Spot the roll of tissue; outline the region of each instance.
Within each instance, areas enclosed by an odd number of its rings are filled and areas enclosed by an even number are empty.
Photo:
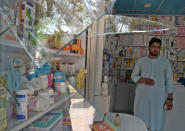
[[[65,73],[66,75],[67,73],[67,64],[65,63],[60,63],[59,65],[59,69],[60,71]]]
[[[47,75],[38,75],[39,80],[40,78],[41,85],[41,89],[47,89],[48,87],[48,79]]]
[[[49,92],[46,90],[40,90],[38,94],[39,110],[42,111],[44,111],[48,109],[50,105],[49,100],[50,102],[49,97]]]
[[[108,88],[108,83],[102,83],[102,88],[103,90],[107,90]]]
[[[108,88],[107,90],[103,90],[102,93],[103,94],[101,95],[108,96]]]
[[[104,82],[109,82],[109,76],[104,76]]]
[[[68,92],[68,86],[67,82],[56,82],[55,81],[54,86],[56,90],[61,92],[61,94],[64,94]]]

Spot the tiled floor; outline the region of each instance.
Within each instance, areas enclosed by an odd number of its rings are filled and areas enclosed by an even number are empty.
[[[90,128],[93,122],[93,115],[94,109],[91,107],[84,108],[84,104],[83,99],[71,99],[70,115],[72,124],[73,131],[89,131],[92,129]]]
[[[77,92],[76,95],[71,98],[71,102],[70,111],[69,111],[71,119],[72,127],[73,131],[91,131],[91,126],[93,122],[93,119],[95,111],[93,107],[91,106],[86,102],[85,103],[83,97],[81,97]],[[76,92],[72,89],[70,89],[70,92],[74,92],[74,93]]]

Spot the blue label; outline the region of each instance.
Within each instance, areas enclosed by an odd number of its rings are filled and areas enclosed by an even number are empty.
[[[25,95],[16,95],[17,98],[25,98],[27,96]]]
[[[25,115],[16,115],[16,118],[19,119],[25,119],[26,118]]]

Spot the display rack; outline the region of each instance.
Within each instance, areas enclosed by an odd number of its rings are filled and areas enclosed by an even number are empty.
[[[5,130],[10,131],[17,131],[22,129],[31,124],[33,123],[31,122],[33,122],[45,114],[51,111],[57,107],[62,104],[69,99],[71,98],[69,97],[73,97],[71,95],[67,94],[65,95],[61,95],[63,96],[59,97],[56,99],[54,104],[49,107],[46,111],[40,112],[31,112],[29,113],[30,117],[28,120],[23,121],[15,119],[11,119],[8,123],[8,128]]]
[[[64,56],[75,57],[83,57],[86,55],[80,54],[71,53],[68,51],[62,51],[55,56],[56,57]],[[53,49],[49,49],[48,53],[53,54],[57,51]]]
[[[55,103],[50,106],[49,108],[44,111],[40,112],[30,112],[29,114],[30,118],[27,120],[22,121],[15,118],[10,120],[8,123],[8,127],[7,127],[6,131],[17,131],[22,129],[31,124],[33,123],[31,122],[33,122],[45,114],[51,111],[61,105],[67,101],[70,101],[70,98],[74,96],[77,92],[78,94],[83,94],[83,88],[77,90],[73,87],[70,85],[69,84],[69,88],[73,88],[76,91],[76,93],[74,93],[64,94],[59,97],[58,96],[55,100]]]
[[[2,46],[6,46],[16,48],[24,48],[16,41],[9,40],[1,38],[0,39],[0,45]]]

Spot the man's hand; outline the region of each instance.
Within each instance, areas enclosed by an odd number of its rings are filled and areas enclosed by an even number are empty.
[[[172,110],[173,104],[174,103],[170,100],[166,100],[164,104],[164,110],[166,107],[166,110]]]
[[[155,81],[153,79],[149,78],[140,78],[138,81],[138,83],[143,83],[149,85],[154,85],[155,83]]]

